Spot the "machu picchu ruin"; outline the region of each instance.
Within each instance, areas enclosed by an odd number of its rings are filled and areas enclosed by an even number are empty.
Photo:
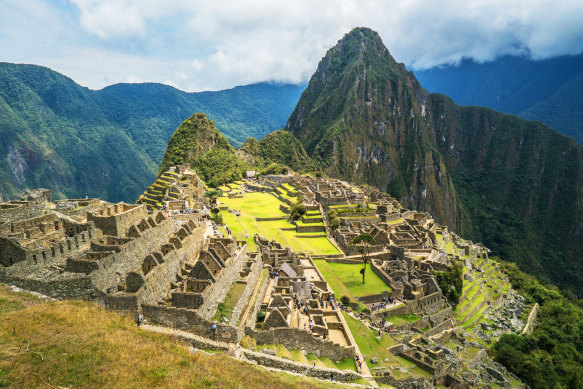
[[[483,245],[464,240],[437,222],[428,213],[405,209],[394,199],[368,186],[356,186],[344,181],[296,173],[255,175],[209,189],[189,167],[177,165],[160,175],[135,204],[111,203],[97,199],[52,200],[50,191],[41,189],[30,192],[21,199],[0,204],[0,282],[60,299],[81,299],[95,301],[110,310],[140,318],[142,330],[167,334],[197,349],[218,351],[250,363],[312,377],[375,387],[419,388],[524,387],[519,379],[489,357],[488,349],[503,333],[529,331],[537,308],[527,305]],[[440,275],[457,273],[460,290],[453,284],[440,284]],[[363,234],[371,236],[373,244],[357,245],[353,239]]]

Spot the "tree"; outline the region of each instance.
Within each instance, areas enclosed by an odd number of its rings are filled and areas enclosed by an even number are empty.
[[[368,256],[370,247],[375,244],[375,239],[369,233],[363,233],[351,239],[350,244],[354,246],[357,246],[362,258],[363,263],[363,267],[360,271],[363,279],[363,283],[365,283],[365,276],[366,266],[369,260]]]
[[[221,190],[219,189],[212,189],[206,192],[205,192],[204,196],[209,198],[209,201],[211,205],[217,204],[216,203],[217,198],[222,196],[223,194]]]

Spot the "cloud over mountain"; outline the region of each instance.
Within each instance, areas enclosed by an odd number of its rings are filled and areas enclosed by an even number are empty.
[[[369,1],[365,3],[354,0],[332,1],[301,0],[284,2],[266,1],[200,1],[170,0],[162,2],[151,0],[73,0],[66,2],[8,0],[0,5],[0,45],[5,61],[34,63],[48,66],[72,76],[77,81],[95,89],[112,83],[142,80],[164,82],[186,90],[218,89],[265,80],[292,82],[303,82],[311,75],[323,52],[354,26],[368,26],[378,31],[396,59],[415,69],[456,62],[465,57],[485,62],[503,54],[525,54],[537,58],[579,53],[583,48],[583,2],[569,0],[558,3],[546,0],[524,2],[492,1],[414,1],[400,2]]]

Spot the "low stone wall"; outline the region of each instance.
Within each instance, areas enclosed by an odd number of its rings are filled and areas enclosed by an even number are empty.
[[[323,340],[315,337],[306,331],[295,328],[276,328],[266,331],[257,331],[245,326],[245,334],[256,340],[257,344],[282,344],[289,349],[298,349],[303,348],[309,353],[313,353],[319,357],[327,357],[334,361],[339,361],[344,358],[354,358],[354,346],[346,347],[334,343],[330,340]]]
[[[425,332],[425,336],[432,336],[440,333],[448,329],[455,327],[455,322],[451,319],[443,321],[432,328]]]
[[[175,328],[215,340],[232,343],[238,343],[243,336],[242,332],[231,326],[220,323],[212,322],[201,317],[196,311],[183,308],[176,308],[144,304],[142,307],[142,311],[144,319],[150,322],[168,327]],[[213,325],[217,326],[215,330],[211,329]]]
[[[255,217],[255,220],[258,221],[272,221],[285,220],[288,218],[284,217]]]
[[[247,258],[247,245],[244,245],[235,258],[231,259],[227,265],[219,274],[215,282],[204,291],[204,303],[198,310],[199,314],[204,318],[209,319],[214,315],[220,302],[223,301],[231,286],[235,280],[239,277],[239,273],[242,269],[246,258]]]
[[[249,316],[247,323],[241,323],[248,326],[254,328],[255,326],[257,315],[266,293],[268,287],[270,283],[270,278],[271,277],[267,276],[260,287],[261,288],[259,292],[255,301],[255,305],[253,310]]]
[[[88,300],[102,300],[104,295],[93,287],[90,277],[80,274],[70,278],[46,281],[10,276],[7,275],[6,269],[0,269],[0,282],[10,285],[14,285],[22,289],[33,291],[55,298],[68,298]]]
[[[374,263],[374,261],[371,261],[370,265],[372,270],[377,276],[383,280],[383,282],[393,289],[394,289],[392,286],[393,282],[392,278],[381,268]]]
[[[310,377],[329,380],[332,373],[334,381],[345,382],[362,378],[361,374],[347,370],[342,370],[318,367],[314,367],[311,365],[299,363],[282,358],[244,349],[242,351],[247,358],[248,359],[256,362],[260,365],[301,374],[301,375]]]
[[[451,306],[448,306],[448,307],[440,311],[429,316],[429,319],[432,323],[434,325],[438,324],[444,321],[449,318],[452,318],[452,310]]]
[[[378,294],[359,297],[357,297],[357,300],[364,304],[370,304],[380,302],[386,297],[389,297],[393,294],[389,292],[390,293],[382,293]]]
[[[297,225],[296,231],[299,233],[316,232],[325,232],[325,226],[321,225],[313,226],[315,225]]]
[[[23,202],[19,205],[12,208],[8,208],[0,209],[0,224],[15,222],[15,221],[37,217],[41,215],[45,205],[44,203],[37,203],[31,202],[27,203]],[[5,204],[13,204],[11,203],[2,203]]]
[[[241,315],[243,310],[246,306],[253,292],[257,286],[257,283],[262,272],[263,264],[261,260],[258,257],[256,261],[252,266],[251,270],[247,277],[246,286],[239,300],[233,310],[229,324],[235,327]]]
[[[398,380],[391,375],[387,375],[383,376],[375,376],[374,378],[377,383],[389,385],[399,389],[421,389],[426,387],[426,380],[423,378],[410,378],[403,380]]]
[[[246,185],[248,189],[253,191],[260,192],[265,192],[272,193],[275,191],[274,188],[257,184],[251,182],[247,182]]]
[[[385,318],[391,316],[396,316],[405,314],[410,313],[409,306],[408,308],[407,304],[403,304],[387,310],[386,310],[375,312],[375,316],[381,317]]]

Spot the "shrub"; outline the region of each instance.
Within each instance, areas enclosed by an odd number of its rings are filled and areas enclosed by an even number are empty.
[[[263,322],[265,320],[266,312],[265,310],[261,310],[257,312],[257,321],[259,322]]]
[[[341,297],[340,300],[344,306],[345,306],[349,305],[350,301],[349,297],[344,295],[344,296]]]

